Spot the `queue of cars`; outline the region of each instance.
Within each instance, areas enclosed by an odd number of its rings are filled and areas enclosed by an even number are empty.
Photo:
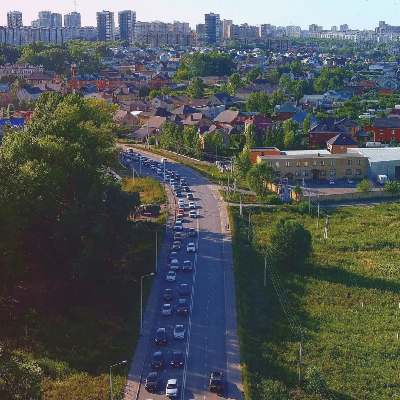
[[[176,215],[176,219],[172,228],[174,233],[165,278],[166,284],[174,287],[166,287],[163,293],[163,302],[160,310],[162,317],[167,319],[172,318],[176,315],[180,318],[187,316],[190,310],[188,298],[193,289],[192,284],[179,282],[184,277],[193,270],[192,260],[186,259],[180,262],[178,256],[186,246],[186,254],[196,253],[196,243],[190,240],[198,235],[194,227],[185,228],[186,222],[198,217],[197,208],[193,194],[185,179],[177,172],[166,167],[166,158],[161,163],[147,158],[132,151],[121,154],[121,162],[129,167],[133,167],[132,163],[140,162],[142,166],[151,168],[152,172],[160,176],[166,183],[170,184],[175,195],[178,199],[178,209]],[[166,396],[170,398],[178,398],[180,387],[178,379],[168,379],[166,383],[162,381],[160,374],[168,365],[172,368],[184,368],[185,358],[183,351],[173,351],[168,363],[162,350],[156,350],[151,361],[151,372],[146,376],[145,387],[148,392],[159,392],[164,386]],[[170,323],[166,324],[168,330],[164,327],[159,327],[154,337],[154,343],[157,347],[168,346],[172,337],[174,341],[183,341],[186,337],[186,329],[184,321],[172,325],[174,330],[170,331]],[[210,377],[209,387],[210,391],[221,392],[223,387],[222,380],[222,373],[213,372]],[[191,219],[185,221],[185,214]],[[185,239],[189,239],[187,244]]]

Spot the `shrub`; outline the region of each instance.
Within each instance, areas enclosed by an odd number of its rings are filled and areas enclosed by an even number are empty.
[[[323,396],[327,395],[329,391],[326,378],[322,372],[318,370],[315,366],[312,366],[307,369],[306,374],[306,379],[307,391],[310,393],[318,394]]]
[[[358,192],[367,193],[371,190],[370,187],[370,183],[368,179],[366,178],[364,178],[357,186],[357,190]]]
[[[64,379],[68,377],[72,372],[67,363],[46,358],[37,360],[38,366],[43,370],[44,376],[48,377],[52,379]]]
[[[400,193],[400,182],[395,180],[388,180],[385,185],[384,187],[384,191],[387,192],[394,194]]]

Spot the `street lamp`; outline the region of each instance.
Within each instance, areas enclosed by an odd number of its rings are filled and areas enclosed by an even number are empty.
[[[111,400],[113,400],[113,396],[112,381],[112,368],[119,365],[124,364],[128,363],[127,362],[127,360],[125,360],[121,362],[114,365],[110,366],[110,388]]]
[[[142,334],[143,324],[143,295],[142,282],[144,277],[154,276],[155,274],[156,273],[152,273],[145,275],[141,277],[141,305],[140,322],[140,334]]]

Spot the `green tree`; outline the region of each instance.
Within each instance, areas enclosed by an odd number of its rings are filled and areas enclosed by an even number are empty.
[[[31,98],[29,98],[26,104],[28,110],[32,111],[34,110],[36,105],[35,101]]]
[[[302,265],[309,257],[312,251],[312,240],[310,232],[299,222],[282,219],[280,219],[272,227],[267,246],[268,259],[276,265],[287,269],[291,269]]]
[[[237,155],[234,159],[233,166],[233,172],[236,178],[240,179],[244,179],[249,171],[252,165],[251,158],[251,150],[245,147],[242,152]]]
[[[298,124],[291,119],[286,119],[283,124],[284,140],[284,145],[286,149],[292,149],[297,148],[300,146],[301,140],[301,136],[298,131]]]
[[[27,105],[25,101],[26,100],[21,99],[19,102],[19,110],[23,111],[27,110]]]
[[[370,182],[369,179],[365,178],[357,185],[357,190],[358,192],[367,193],[371,190],[370,186]]]
[[[157,96],[161,95],[161,91],[157,90],[151,90],[149,94],[149,99],[152,100]]]
[[[149,95],[151,91],[150,87],[144,86],[139,89],[139,96],[143,98],[144,97],[150,96]]]
[[[220,130],[216,130],[213,135],[212,138],[212,146],[216,147],[218,150],[222,149],[223,143],[222,135]]]
[[[276,69],[272,69],[267,75],[266,79],[272,84],[273,84],[277,85],[279,82],[279,75]]]
[[[210,133],[208,131],[204,136],[204,147],[207,148],[211,147],[212,145],[212,137]]]
[[[15,111],[15,107],[12,103],[8,104],[7,109],[7,118],[10,119],[13,117]]]
[[[270,99],[271,107],[273,108],[277,105],[281,105],[284,101],[284,94],[282,90],[277,90],[273,92]]]
[[[248,72],[246,76],[246,82],[249,84],[253,83],[253,81],[257,79],[261,72],[261,68],[259,67],[255,67]]]
[[[235,72],[229,77],[228,82],[228,92],[232,95],[234,95],[236,93],[237,89],[244,87],[244,83],[242,80],[241,74],[237,72]]]
[[[249,125],[246,131],[246,145],[245,143],[246,148],[250,150],[256,146],[256,130],[254,124],[249,124]]]
[[[252,92],[246,102],[246,109],[249,113],[253,111],[258,112],[263,115],[268,115],[270,116],[272,114],[273,110],[270,103],[268,95],[264,92],[259,92],[261,93],[254,92],[253,94]]]
[[[192,99],[197,98],[203,98],[205,94],[205,86],[202,78],[198,76],[197,76],[193,78],[192,79],[187,89],[187,93],[190,98]]]
[[[253,165],[248,172],[246,178],[249,186],[251,190],[255,192],[257,195],[261,196],[266,194],[268,190],[264,183],[272,183],[275,175],[275,172],[272,166],[267,165],[267,164],[263,162],[259,163]]]
[[[165,96],[169,95],[171,92],[171,88],[168,86],[164,85],[161,90],[161,93]]]
[[[384,188],[385,192],[391,193],[394,194],[400,193],[400,182],[395,180],[388,180],[385,184]]]
[[[304,135],[308,135],[308,133],[311,128],[311,115],[309,114],[308,113],[303,122],[303,133]]]

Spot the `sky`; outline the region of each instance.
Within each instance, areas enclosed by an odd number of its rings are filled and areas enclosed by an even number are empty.
[[[274,0],[253,0],[249,3],[245,1],[209,0],[200,1],[174,0],[118,0],[114,1],[104,0],[76,0],[76,11],[80,12],[82,17],[82,26],[96,26],[96,12],[104,10],[113,11],[115,15],[115,24],[118,25],[118,11],[127,10],[136,11],[137,21],[156,21],[171,22],[175,21],[188,22],[194,30],[197,23],[204,23],[204,14],[212,12],[220,14],[220,18],[232,20],[236,24],[247,23],[251,25],[265,24],[269,23],[276,26],[296,25],[306,30],[311,23],[322,25],[324,30],[347,23],[351,29],[373,29],[378,26],[379,21],[384,21],[391,25],[400,25],[400,0]],[[55,2],[54,0],[15,0],[10,3],[11,8],[2,1],[0,16],[0,26],[5,26],[7,22],[7,11],[22,11],[23,22],[24,26],[30,26],[32,20],[37,19],[38,12],[45,10],[65,14],[75,10],[74,0],[64,0]]]

